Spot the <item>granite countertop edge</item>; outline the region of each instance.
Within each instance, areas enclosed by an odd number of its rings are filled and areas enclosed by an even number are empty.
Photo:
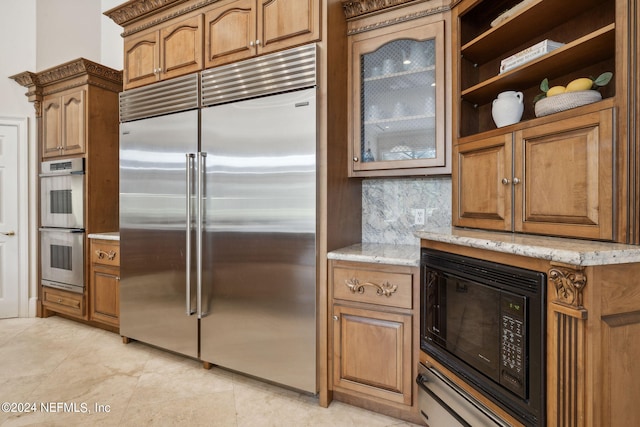
[[[420,245],[373,243],[359,243],[331,251],[327,255],[327,259],[382,264],[386,264],[415,267],[419,266],[420,256]]]
[[[108,240],[119,241],[120,237],[119,232],[105,232],[103,233],[92,233],[87,236],[90,239],[95,239]]]
[[[580,266],[589,266],[633,263],[640,262],[640,246],[598,241],[573,239],[554,237],[478,230],[451,228],[427,229],[416,231],[415,236],[421,239],[454,244],[467,247],[483,249],[557,262]]]

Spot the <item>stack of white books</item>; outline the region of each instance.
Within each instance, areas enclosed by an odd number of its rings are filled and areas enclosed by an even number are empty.
[[[546,39],[509,57],[502,60],[500,66],[500,74],[510,70],[548,53],[560,47],[564,46],[564,44]]]

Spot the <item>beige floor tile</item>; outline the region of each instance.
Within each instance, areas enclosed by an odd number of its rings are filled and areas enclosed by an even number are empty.
[[[73,426],[144,426],[299,427],[405,427],[414,425],[335,401],[327,408],[320,407],[316,396],[285,388],[220,368],[204,369],[201,362],[137,342],[124,344],[118,335],[55,316],[45,319],[18,319],[0,320],[0,401],[5,402],[36,403],[38,411],[29,413],[0,412],[0,426]],[[40,403],[53,405],[59,412],[42,412]],[[67,405],[58,409],[57,404]]]

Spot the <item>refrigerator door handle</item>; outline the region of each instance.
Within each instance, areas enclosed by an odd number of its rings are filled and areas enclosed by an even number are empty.
[[[197,308],[198,318],[201,319],[204,315],[202,307],[202,277],[203,273],[202,250],[203,243],[202,240],[203,233],[204,203],[204,178],[207,152],[198,152],[197,169],[197,200],[196,204],[197,214],[196,236],[197,266],[196,276],[197,296]]]
[[[194,314],[194,311],[191,306],[191,262],[192,258],[191,249],[191,241],[193,217],[192,212],[192,204],[193,184],[192,179],[195,154],[191,153],[186,153],[186,243],[186,311],[186,315],[190,316]]]

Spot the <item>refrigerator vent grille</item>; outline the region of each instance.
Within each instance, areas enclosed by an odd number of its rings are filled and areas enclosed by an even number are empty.
[[[199,107],[199,85],[198,74],[191,74],[186,76],[173,79],[136,89],[128,90],[120,93],[119,101],[120,121],[123,122],[193,109]]]
[[[243,61],[228,65],[206,70],[201,73],[202,83],[202,106],[208,106],[303,88],[316,86],[316,44],[311,44]]]

